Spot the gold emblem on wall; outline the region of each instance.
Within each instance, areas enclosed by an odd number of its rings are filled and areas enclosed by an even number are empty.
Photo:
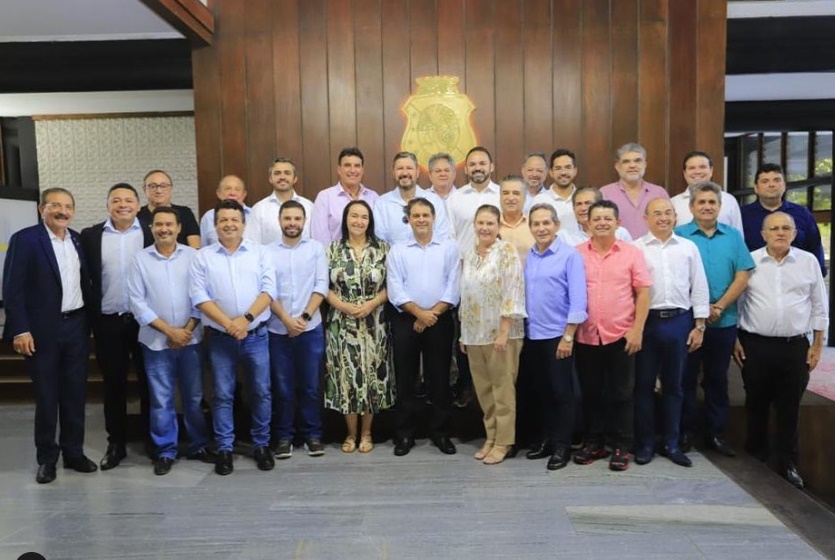
[[[430,156],[436,153],[443,152],[450,153],[457,162],[463,160],[468,150],[476,145],[476,138],[469,117],[475,106],[469,98],[458,90],[458,84],[460,80],[457,76],[424,76],[416,79],[418,90],[405,103],[403,109],[408,119],[407,125],[401,142],[403,150],[410,151],[416,154],[420,163],[426,166]]]

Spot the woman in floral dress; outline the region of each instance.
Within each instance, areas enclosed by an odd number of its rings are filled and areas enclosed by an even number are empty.
[[[391,347],[383,317],[384,304],[387,300],[385,261],[389,247],[374,235],[374,222],[372,210],[364,200],[356,200],[348,204],[343,212],[341,240],[333,242],[327,249],[330,283],[327,299],[329,306],[326,334],[326,359],[325,406],[345,414],[348,434],[342,445],[342,451],[348,453],[357,449],[357,434],[360,415],[362,420],[359,452],[369,452],[373,447],[371,429],[374,414],[394,405],[394,381],[391,374]]]

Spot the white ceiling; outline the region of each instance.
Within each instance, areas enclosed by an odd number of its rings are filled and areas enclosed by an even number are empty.
[[[103,40],[134,39],[161,39],[182,38],[182,35],[148,8],[139,0],[1,0],[0,5],[0,42]]]

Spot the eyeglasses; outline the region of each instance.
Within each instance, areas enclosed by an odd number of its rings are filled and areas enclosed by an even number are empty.
[[[145,185],[146,189],[151,190],[165,190],[172,187],[170,186],[173,186],[169,183],[152,183]]]

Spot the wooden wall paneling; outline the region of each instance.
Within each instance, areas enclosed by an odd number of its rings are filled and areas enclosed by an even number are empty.
[[[459,77],[459,91],[466,92],[467,88],[466,79],[464,17],[464,2],[451,2],[439,0],[437,10],[438,71],[440,75],[451,75]],[[459,161],[457,166],[458,172],[454,184],[459,185],[466,183],[463,171],[463,162]],[[471,115],[471,120],[475,123],[475,115]]]
[[[638,74],[637,70],[638,60],[638,0],[617,0],[612,2],[612,27],[611,31],[612,43],[612,62],[611,66],[612,82],[612,144],[615,148],[634,140],[638,137]],[[614,158],[614,148],[607,156],[607,161],[611,162]]]
[[[308,198],[314,198],[318,192],[334,184],[337,180],[335,171],[338,152],[333,152],[330,147],[329,98],[327,83],[328,68],[327,49],[327,22],[323,15],[327,13],[327,0],[306,0],[299,3],[300,11],[300,51],[299,55],[300,65],[302,132],[302,178]]]
[[[496,23],[495,46],[495,112],[496,143],[495,148],[491,148],[496,168],[494,175],[496,182],[506,175],[520,172],[522,155],[525,149],[526,132],[525,125],[525,66],[517,62],[525,56],[523,48],[524,24],[523,20],[524,2],[519,0],[502,0],[497,3],[495,11]]]
[[[696,147],[707,151],[714,157],[714,180],[722,183],[724,175],[724,143],[726,51],[727,31],[726,4],[724,0],[698,0],[697,57],[696,63],[697,115]]]
[[[194,49],[192,56],[192,65],[194,77],[194,112],[199,208],[195,209],[200,216],[211,207],[217,180],[221,173],[222,157],[220,122],[221,118],[220,81],[217,66],[218,47],[202,47]]]
[[[585,178],[593,185],[601,186],[611,182],[613,171],[609,163],[611,159],[611,79],[610,6],[609,0],[587,0],[583,5],[582,72],[582,129],[587,161]]]
[[[592,163],[586,161],[581,128],[582,88],[581,82],[582,68],[582,17],[580,0],[553,0],[552,6],[554,31],[553,40],[553,80],[552,85],[553,107],[553,148],[569,148],[577,155],[578,176],[578,184],[591,185],[586,176]]]
[[[657,184],[664,185],[668,184],[667,159],[668,88],[667,83],[667,38],[668,0],[640,0],[640,9],[638,71],[639,81],[639,125],[637,141],[648,150],[648,164],[646,179]]]
[[[417,90],[416,81],[417,77],[438,75],[437,5],[435,0],[410,0],[408,4],[410,45],[410,94]],[[423,169],[419,178],[419,184],[424,187],[430,186],[428,175]],[[402,138],[398,140],[398,148],[402,148]],[[404,120],[403,131],[407,128]],[[391,162],[386,162],[389,168]],[[424,166],[427,162],[421,162]]]
[[[274,93],[274,80],[271,71],[274,67],[273,60],[273,0],[250,0],[247,5],[245,56],[247,110],[246,108],[247,154],[247,178],[246,182],[251,200],[258,200],[271,193],[272,189],[267,180],[267,167],[274,157],[275,151],[276,128]]]
[[[552,32],[556,28],[552,24],[551,0],[528,0],[522,3],[524,8],[523,20],[524,30],[523,37],[524,93],[524,143],[521,152],[543,151],[548,157],[554,148],[554,139],[553,120],[554,116],[552,91],[554,66],[553,59]],[[520,162],[523,154],[518,155]]]
[[[218,34],[224,45],[219,54],[221,117],[221,130],[222,154],[221,175],[232,174],[238,175],[248,182],[247,167],[246,95],[247,78],[245,64],[246,3],[219,2]],[[214,177],[215,187],[220,177]]]
[[[477,142],[495,154],[496,147],[495,124],[495,63],[494,48],[495,2],[491,0],[463,0],[465,6],[464,23],[465,27],[466,69],[466,92],[476,108],[471,115]]]
[[[669,15],[668,50],[673,62],[669,66],[669,97],[671,108],[669,112],[669,146],[667,157],[669,168],[668,183],[664,185],[671,194],[677,194],[686,187],[682,175],[678,172],[680,159],[689,151],[696,148],[697,112],[697,85],[696,74],[698,70],[697,32],[698,20],[698,2],[671,3]]]
[[[381,102],[383,98],[382,29],[381,0],[354,0],[354,20],[355,54],[357,60],[363,62],[356,67],[357,109],[357,132],[358,142],[366,158],[365,163],[364,184],[383,190],[385,185],[390,184],[389,175],[390,167],[385,159],[385,135],[384,118]]]
[[[327,0],[327,36],[328,70],[327,74],[328,80],[330,134],[330,152],[335,155],[344,147],[357,145],[356,122],[356,94],[355,71],[356,63],[354,47],[354,38],[351,0]]]
[[[307,183],[306,178],[303,174],[303,140],[300,71],[300,13],[298,0],[273,0],[272,35],[272,67],[274,126],[271,132],[274,136],[274,150],[261,165],[262,178],[266,179],[269,165],[276,157],[288,157],[295,162],[299,179],[296,188],[296,193],[310,198],[315,196],[317,185]],[[329,168],[321,161],[319,166]]]
[[[409,15],[407,3],[399,0],[382,0],[382,63],[384,80],[382,106],[385,135],[383,166],[385,170],[385,183],[372,186],[382,193],[390,189],[393,182],[390,178],[391,161],[395,153],[400,150],[401,139],[407,122],[402,108],[411,93],[416,90],[416,84],[411,82],[410,61]]]

